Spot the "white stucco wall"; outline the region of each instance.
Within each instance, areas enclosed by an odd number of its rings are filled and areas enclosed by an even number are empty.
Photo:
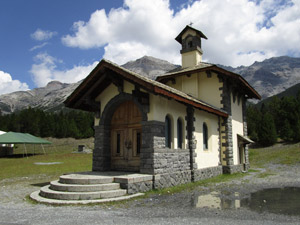
[[[195,110],[195,137],[197,141],[196,155],[196,162],[199,170],[200,169],[210,167],[218,166],[220,161],[219,154],[219,146],[218,117],[212,114],[207,113],[203,111],[197,110]],[[203,130],[202,132],[204,122],[205,122],[208,128],[208,149],[204,150],[203,147]]]
[[[183,123],[183,143],[182,148],[186,148],[186,129],[185,131],[186,123],[185,119],[186,113],[186,106],[177,102],[173,100],[169,100],[166,98],[156,95],[150,94],[150,110],[148,114],[148,120],[150,121],[155,120],[153,121],[158,121],[165,122],[165,119],[166,115],[169,115],[171,119],[172,127],[172,143],[171,147],[176,149],[178,148],[177,143],[177,122],[178,118],[181,118]]]
[[[223,87],[223,83],[219,81],[219,79],[216,73],[211,73],[211,77],[207,77],[207,75],[204,71],[200,73],[195,73],[190,76],[182,75],[184,76],[179,76],[175,78],[175,84],[173,84],[171,80],[166,84],[176,89],[193,96],[216,107],[221,108],[224,106],[221,102],[221,98],[222,90],[219,88]]]
[[[237,134],[239,134],[243,136],[243,123],[242,104],[242,99],[238,104],[238,100],[237,96],[234,103],[232,93],[231,95],[231,100],[232,118],[232,131],[233,145],[233,149],[234,165],[237,165],[239,162],[238,142]]]
[[[169,81],[165,84],[180,91],[182,91],[182,84],[183,76],[179,76],[175,78],[175,83],[171,82],[173,81]]]
[[[207,77],[207,75],[205,72],[201,72],[198,76],[198,98],[210,104],[219,108],[222,108],[223,106],[221,103],[221,96],[222,92],[220,89],[223,85],[223,83],[219,82],[219,78],[218,78],[216,73],[211,73],[211,77]]]
[[[193,74],[190,76],[183,76],[182,79],[182,90],[183,92],[188,94],[196,98],[198,98],[198,78],[197,74]]]
[[[195,51],[191,51],[183,53],[182,54],[182,67],[184,68],[193,67],[199,64],[202,60],[202,54],[197,50],[193,50]]]

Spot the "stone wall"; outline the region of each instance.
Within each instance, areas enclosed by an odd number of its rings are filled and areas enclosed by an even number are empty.
[[[123,189],[127,189],[127,193],[129,194],[133,194],[141,192],[145,192],[149,191],[153,189],[153,182],[152,180],[150,181],[146,181],[135,183],[120,183],[120,187]]]
[[[225,128],[225,133],[222,133],[222,139],[225,140],[225,144],[223,141],[222,146],[226,149],[224,153],[226,158],[222,159],[226,162],[226,166],[232,166],[234,162],[233,161],[233,151],[232,132],[232,119],[231,100],[231,91],[229,82],[227,79],[223,79],[222,99],[221,102],[223,105],[223,110],[224,110],[229,114],[228,118],[225,118],[223,123],[220,125]]]
[[[95,131],[94,149],[93,154],[93,163],[92,170],[95,171],[107,171],[111,169],[111,164],[110,166],[111,161],[110,146],[110,127],[111,126],[102,124],[94,127]]]
[[[244,171],[246,170],[244,169],[248,170],[249,166],[248,164],[239,164],[239,165],[223,166],[223,173],[231,174],[236,173],[238,173]]]
[[[244,134],[243,135],[247,137],[248,136],[247,115],[246,109],[247,110],[246,104],[247,100],[246,98],[242,98],[242,102],[243,118],[243,130]],[[245,153],[245,162],[248,166],[249,162],[250,164],[249,160],[249,156],[248,145],[245,145],[244,149]],[[247,170],[248,172],[248,169]]]
[[[153,152],[154,154],[155,149],[160,149],[165,146],[164,129],[165,124],[163,122],[155,121],[145,121],[143,122],[142,123],[142,146],[140,156],[141,163],[140,166],[140,172],[146,174],[154,174],[154,157]]]
[[[212,167],[201,169],[194,170],[194,181],[197,181],[213,177],[220,175],[223,173],[222,166],[215,166],[217,167]]]
[[[186,183],[191,182],[190,157],[190,149],[173,149],[165,148],[165,123],[157,121],[148,121],[142,123],[143,130],[142,131],[142,148],[140,158],[141,156],[141,166],[140,173],[152,174],[154,175],[153,184],[153,188],[158,189],[177,185]]]
[[[190,170],[190,155],[188,150],[179,149],[173,150],[175,149],[155,149],[155,152],[153,153],[154,173],[155,174],[174,173],[172,172],[185,171]]]
[[[191,171],[189,170],[185,171],[181,171],[172,173],[160,174],[154,175],[153,182],[153,188],[156,189],[160,189],[168,187],[174,186],[191,182]]]

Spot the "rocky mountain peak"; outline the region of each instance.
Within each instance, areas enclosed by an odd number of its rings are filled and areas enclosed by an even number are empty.
[[[167,61],[155,58],[156,57],[147,56],[143,56],[143,57],[134,61],[131,61],[121,66],[127,69],[145,76],[151,79],[155,79],[156,77],[165,73],[178,67],[177,65],[172,64]]]
[[[264,98],[277,94],[298,83],[300,83],[300,58],[293,58],[286,56],[269,58],[261,62],[256,62],[249,66],[241,66],[236,68],[217,65],[231,71],[242,75],[262,96]],[[63,106],[63,102],[75,89],[82,81],[71,84],[67,84],[56,81],[50,81],[45,87],[37,88],[27,91],[21,91],[3,95],[0,95],[0,110],[4,113],[9,113],[27,108],[28,106],[41,108],[50,111],[60,110]],[[177,68],[180,66],[149,56],[145,56],[141,58],[124,64],[123,67],[152,79],[169,71]]]

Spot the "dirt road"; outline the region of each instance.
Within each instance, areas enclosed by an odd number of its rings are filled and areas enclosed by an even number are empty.
[[[296,187],[300,188],[300,165],[295,166],[269,165],[266,169],[262,169],[248,174],[241,179],[211,185],[204,187],[199,187],[192,191],[186,191],[179,193],[167,195],[153,195],[148,198],[133,200],[121,205],[65,206],[52,206],[37,204],[32,204],[23,199],[29,194],[34,191],[39,189],[43,182],[50,181],[45,177],[29,177],[20,179],[0,181],[0,225],[9,224],[123,224],[244,224],[300,224],[300,209],[298,209],[299,215],[286,215],[283,213],[274,213],[264,210],[264,206],[269,204],[268,196],[259,195],[263,196],[260,203],[255,205],[251,202],[254,198],[256,192],[267,189],[275,188]],[[286,204],[290,204],[288,200]]]

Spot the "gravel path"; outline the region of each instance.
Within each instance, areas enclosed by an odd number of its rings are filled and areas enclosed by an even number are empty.
[[[215,184],[207,187],[199,187],[192,191],[179,193],[171,195],[153,195],[148,198],[133,200],[120,205],[65,206],[51,206],[39,204],[32,204],[24,200],[27,195],[34,191],[40,189],[39,184],[50,180],[43,176],[37,177],[30,177],[19,179],[9,179],[0,181],[0,225],[9,224],[106,224],[216,224],[241,224],[245,225],[250,224],[300,224],[300,214],[297,216],[290,216],[250,210],[249,207],[240,207],[242,202],[254,192],[268,188],[296,187],[300,187],[300,165],[294,166],[270,165],[265,169],[251,173],[241,179],[228,182]],[[199,204],[205,203],[207,199],[210,199],[206,206],[198,208]],[[225,206],[225,209],[219,209]]]

